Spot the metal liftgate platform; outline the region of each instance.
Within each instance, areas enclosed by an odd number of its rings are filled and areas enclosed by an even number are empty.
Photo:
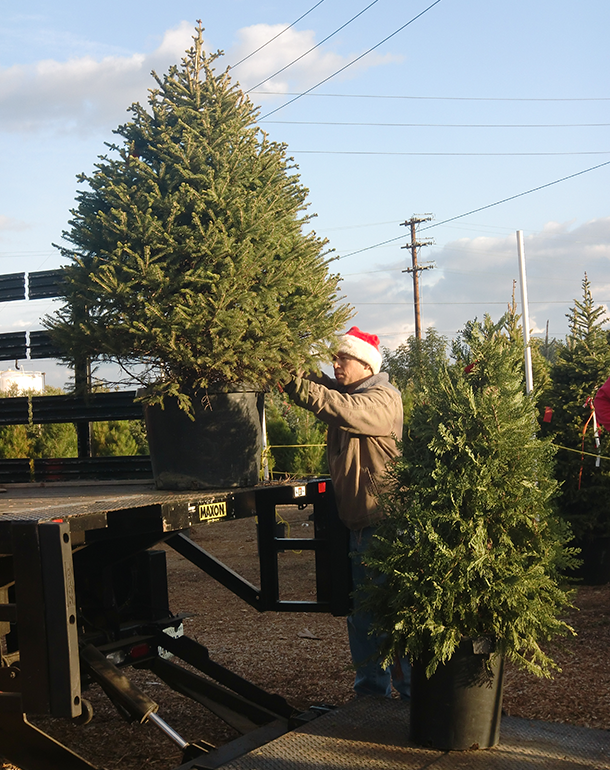
[[[183,750],[183,767],[212,768],[227,760],[227,748],[217,757],[208,744],[188,744],[156,714],[158,705],[136,687],[128,677],[129,664],[145,667],[175,690],[205,706],[250,739],[235,746],[235,755],[317,717],[319,711],[299,713],[279,695],[270,694],[211,660],[206,647],[179,633],[183,616],[169,612],[165,551],[154,548],[164,542],[259,611],[348,613],[350,587],[347,532],[338,519],[329,480],[315,480],[310,482],[260,486],[242,490],[168,493],[142,487],[14,488],[0,497],[0,636],[3,642],[0,673],[0,755],[24,770],[82,770],[95,767],[31,723],[29,717],[45,715],[85,723],[90,717],[85,687],[97,681],[121,714],[131,721],[153,723]],[[205,521],[217,523],[256,515],[261,582],[257,587],[216,559],[187,536],[191,527]],[[315,551],[316,601],[280,601],[277,553],[286,548]],[[289,540],[276,536],[276,506],[292,504],[313,507],[314,538]]]

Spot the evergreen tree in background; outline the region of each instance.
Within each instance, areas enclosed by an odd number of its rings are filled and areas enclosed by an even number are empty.
[[[124,456],[145,455],[149,453],[145,427],[143,420],[132,420],[128,421],[103,421],[92,423],[92,455],[96,457],[101,456]]]
[[[301,477],[327,475],[328,469],[326,458],[326,440],[327,426],[316,418],[312,413],[292,403],[283,393],[266,394],[266,418],[268,442],[270,447],[271,470],[276,477],[280,475]]]
[[[366,561],[385,578],[368,586],[365,602],[376,617],[377,629],[386,634],[383,651],[389,661],[405,652],[426,664],[429,673],[449,659],[464,637],[492,639],[496,650],[536,674],[547,674],[554,664],[540,646],[554,634],[568,629],[558,617],[570,599],[561,585],[561,570],[571,563],[569,527],[554,516],[553,501],[558,489],[553,476],[553,448],[548,439],[537,439],[536,407],[532,398],[525,393],[522,344],[506,332],[507,316],[494,325],[489,318],[468,323],[453,348],[454,363],[441,366],[418,390],[402,453],[391,472],[396,487],[381,500],[388,517],[380,526]]]
[[[30,426],[26,425],[5,425],[0,427],[0,459],[28,458],[31,454],[31,439],[29,433]],[[76,433],[74,436],[76,446]],[[70,457],[75,455],[66,455]]]
[[[149,110],[137,103],[131,106],[132,120],[115,131],[123,142],[109,145],[114,157],[101,156],[93,174],[78,177],[89,189],[81,191],[65,239],[74,247],[61,249],[71,264],[64,269],[63,292],[68,304],[45,322],[69,361],[82,354],[115,362],[150,387],[149,403],[160,402],[165,395],[176,396],[184,409],[189,407],[191,393],[232,383],[262,384],[284,379],[288,370],[314,367],[327,353],[336,332],[344,328],[352,310],[337,303],[338,276],[330,274],[326,242],[309,229],[311,217],[304,214],[308,191],[301,185],[285,145],[270,141],[256,125],[257,110],[225,71],[217,75],[214,66],[220,54],[205,55],[201,25],[180,67],[174,65],[163,78],[153,75],[158,86],[150,91]]]
[[[556,477],[561,484],[560,511],[571,523],[576,537],[581,541],[593,540],[601,536],[610,536],[610,462],[604,459],[597,468],[595,458],[588,455],[581,456],[581,451],[595,455],[598,451],[595,441],[592,414],[592,401],[598,389],[610,375],[610,348],[607,331],[602,327],[608,320],[603,307],[595,304],[586,273],[582,283],[582,300],[576,300],[567,317],[569,321],[569,333],[564,344],[558,347],[555,361],[551,369],[551,384],[543,396],[542,405],[553,409],[552,423],[545,427],[547,432],[552,432],[556,444],[567,449],[558,449],[556,465]],[[610,456],[610,435],[602,430],[600,434],[600,454]]]
[[[382,369],[387,372],[392,383],[400,390],[403,402],[405,424],[409,421],[415,398],[429,379],[436,376],[440,368],[448,363],[448,340],[436,332],[433,328],[429,328],[423,338],[419,339],[414,336],[409,337],[407,341],[399,345],[394,352],[384,348]]]

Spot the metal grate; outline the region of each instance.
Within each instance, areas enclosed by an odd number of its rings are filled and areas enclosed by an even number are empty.
[[[61,269],[33,272],[28,274],[28,293],[29,299],[35,299],[55,297],[59,296],[59,286],[63,272]]]
[[[16,300],[25,299],[25,273],[17,273],[11,274],[0,275],[0,302],[11,301]]]
[[[102,393],[92,394],[85,398],[67,395],[51,396],[33,396],[32,401],[32,418],[34,423],[59,423],[81,421],[96,421],[142,419],[143,415],[142,404],[134,403],[135,391],[120,391],[113,393]]]
[[[60,350],[53,342],[50,335],[44,331],[37,331],[29,333],[29,339],[30,359],[56,358],[60,357]]]
[[[442,770],[560,770],[583,768],[610,770],[610,738],[607,731],[507,717],[502,718],[500,745],[490,749],[443,752],[418,746],[409,741],[409,705],[397,700],[371,697],[357,699],[237,759],[222,765],[223,770],[318,770],[325,767],[334,770],[420,770],[427,767]],[[186,764],[178,769],[183,770],[190,766]],[[197,768],[196,760],[190,767]]]
[[[0,361],[9,360],[25,359],[27,356],[27,345],[26,332],[10,332],[0,334]]]
[[[103,480],[152,479],[152,468],[149,456],[110,456],[108,457],[44,459],[34,459],[34,478],[36,482],[70,481],[94,479]],[[3,465],[0,460],[0,470]]]
[[[4,459],[0,460],[0,484],[19,483],[28,483],[32,481],[31,473],[30,460],[25,458],[21,459]]]
[[[29,420],[29,408],[28,397],[24,396],[17,397],[0,398],[0,425],[11,425],[28,424]]]

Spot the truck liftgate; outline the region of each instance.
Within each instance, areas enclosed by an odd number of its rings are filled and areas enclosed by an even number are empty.
[[[267,733],[266,741],[316,716],[319,710],[299,713],[281,696],[268,693],[210,659],[207,648],[182,634],[182,615],[170,611],[164,550],[155,547],[165,543],[259,611],[348,613],[350,585],[347,531],[337,517],[330,480],[263,485],[251,489],[167,493],[145,487],[88,487],[74,487],[57,495],[58,489],[17,487],[2,494],[0,501],[0,638],[2,643],[0,677],[0,755],[24,770],[81,770],[96,767],[31,723],[30,717],[53,716],[84,725],[92,716],[85,692],[90,683],[97,682],[121,714],[129,721],[152,722],[183,751],[182,768],[215,768],[232,756],[225,746],[218,750],[206,743],[188,743],[156,713],[159,706],[129,680],[129,665],[144,667],[176,691],[208,708],[242,734]],[[212,526],[230,526],[229,520],[257,516],[260,581],[256,587],[189,538],[190,528],[207,521]],[[315,551],[316,601],[286,601],[279,598],[278,553],[286,548]],[[276,509],[280,505],[311,506],[314,538],[282,538],[276,530]]]

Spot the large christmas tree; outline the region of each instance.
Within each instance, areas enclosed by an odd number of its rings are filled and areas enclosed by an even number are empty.
[[[108,146],[113,157],[101,156],[93,174],[78,177],[89,188],[79,192],[65,240],[73,246],[61,250],[70,263],[65,269],[63,289],[67,305],[46,322],[69,361],[84,356],[117,362],[152,387],[151,402],[168,395],[177,396],[186,407],[191,393],[232,383],[263,384],[283,377],[288,369],[310,366],[320,358],[336,331],[343,327],[350,314],[349,307],[337,304],[338,276],[330,274],[327,244],[312,231],[306,209],[307,188],[303,187],[283,144],[270,141],[256,124],[257,110],[225,71],[218,75],[213,67],[220,54],[206,56],[200,24],[181,66],[173,66],[163,78],[153,74],[158,86],[150,91],[148,110],[137,103],[131,106],[132,119],[114,131],[123,141]]]

